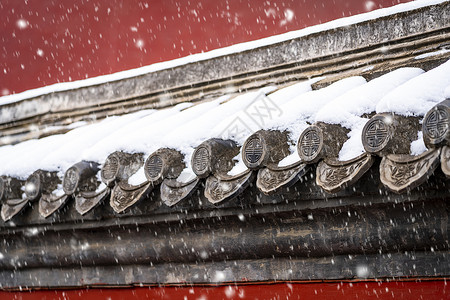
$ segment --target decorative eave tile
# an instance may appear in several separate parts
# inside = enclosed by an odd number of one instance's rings
[[[12,177],[6,176],[0,176],[0,203],[2,203],[1,214],[1,218],[6,222],[19,213],[24,209],[29,201],[27,197],[23,192],[24,181],[20,179]]]
[[[241,150],[243,163],[250,169],[253,170],[267,166],[270,164],[276,164],[290,154],[289,148],[290,148],[288,136],[288,132],[276,130],[259,130],[251,135],[244,143]]]
[[[25,198],[26,199],[9,199],[4,202],[1,209],[1,214],[2,220],[6,222],[19,213],[25,208],[29,201]]]
[[[97,204],[109,194],[110,188],[107,187],[101,191],[97,191],[100,184],[97,177],[98,172],[100,171],[99,166],[96,162],[86,161],[82,161],[75,164],[65,172],[63,180],[63,188],[66,195],[71,195],[75,200],[75,206],[77,211],[82,215],[86,213],[96,206]]]
[[[401,154],[391,154],[384,157],[383,158],[380,165],[380,176],[381,182],[391,190],[397,193],[400,193],[418,186],[427,180],[429,176],[433,173],[439,162],[440,153],[440,149],[432,149],[418,156],[414,156]]]
[[[267,168],[263,168],[258,171],[256,184],[258,189],[266,195],[270,195],[278,192],[281,188],[290,186],[298,181],[300,177],[306,174],[310,168],[306,165],[302,163],[298,163],[293,166],[281,169],[281,168],[275,170],[268,167]]]
[[[131,185],[125,182],[120,182],[116,184],[112,190],[110,200],[110,204],[116,213],[121,213],[133,205],[140,200],[145,196],[151,191],[153,187],[151,183],[145,182],[137,186]]]
[[[68,195],[57,196],[53,194],[42,194],[39,201],[39,212],[42,217],[46,218],[48,217],[60,208],[65,204],[69,197]]]
[[[335,193],[346,187],[351,185],[361,178],[362,175],[369,170],[375,160],[372,155],[365,153],[355,158],[347,161],[328,160],[328,159],[319,162],[316,171],[316,184],[318,185],[327,192],[331,193]]]
[[[107,187],[106,188],[102,190],[99,192],[84,192],[76,193],[75,196],[75,207],[77,211],[78,212],[82,215],[86,214],[88,212],[94,208],[104,200],[110,193],[111,189]]]
[[[195,189],[200,181],[198,178],[196,178],[186,183],[183,183],[174,179],[164,179],[160,187],[161,195],[161,200],[169,207],[173,206],[182,200],[188,197]]]
[[[224,201],[229,200],[239,195],[250,183],[253,173],[253,172],[249,170],[245,172],[227,180],[218,178],[214,175],[210,175],[207,179],[205,185],[205,196],[211,203],[216,204]]]

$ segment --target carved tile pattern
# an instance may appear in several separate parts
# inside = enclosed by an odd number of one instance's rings
[[[195,188],[199,182],[199,178],[194,180],[188,184],[181,186],[176,187],[170,184],[171,180],[165,179],[162,183],[160,188],[161,192],[161,198],[164,203],[168,206],[172,206],[176,204],[190,195]]]
[[[1,217],[5,222],[9,220],[16,215],[27,205],[28,201],[27,199],[14,199],[10,200],[6,200],[1,209]]]
[[[161,172],[162,170],[163,162],[160,156],[158,155],[152,155],[154,156],[150,157],[148,161],[146,166],[147,170],[147,174],[152,178],[156,178]]]
[[[429,159],[426,159],[416,164],[394,165],[388,165],[390,172],[390,176],[392,179],[392,183],[396,186],[400,186],[404,185],[408,183],[411,177],[412,177],[420,171],[423,167],[429,163]]]
[[[107,180],[112,180],[116,175],[118,171],[119,167],[119,161],[117,157],[113,156],[109,156],[106,161],[101,171],[102,173],[103,178]]]
[[[384,157],[380,165],[380,178],[383,184],[395,192],[402,192],[406,189],[414,188],[419,185],[427,179],[430,174],[431,176],[439,161],[440,150],[430,150],[417,157],[411,156],[407,156],[409,159],[401,155],[389,155]]]
[[[248,172],[242,176],[229,180],[221,180],[216,177],[212,175],[207,178],[205,185],[205,197],[212,203],[218,203],[232,198],[236,196],[246,187],[251,176],[253,172]]]
[[[63,184],[64,191],[73,193],[77,187],[79,179],[79,177],[78,173],[75,168],[69,168],[66,172],[64,177]]]
[[[211,196],[215,203],[220,202],[220,200],[226,197],[226,195],[230,194],[231,191],[232,193],[233,188],[238,185],[238,181],[221,181],[214,177],[208,182],[209,192]]]
[[[258,171],[257,180],[257,186],[262,193],[269,194],[276,192],[280,188],[286,185],[294,183],[293,181],[297,179],[306,172],[306,165],[302,164],[288,169],[282,170],[272,170],[268,168],[263,168]]]
[[[309,128],[307,129],[306,129],[304,134],[302,137],[300,145],[301,152],[305,158],[311,158],[318,154],[321,142],[320,136],[315,128]]]
[[[362,160],[358,162],[349,166],[345,166],[338,168],[333,168],[327,169],[324,173],[324,181],[333,186],[334,185],[340,185],[338,184],[349,177],[358,169],[363,165],[363,164]]]
[[[437,108],[431,112],[428,116],[425,121],[424,128],[426,132],[424,133],[433,139],[439,139],[443,138],[446,134],[449,128],[449,117],[447,111],[443,109]]]
[[[250,163],[253,164],[258,162],[261,158],[263,154],[263,147],[260,139],[256,137],[253,137],[246,143],[244,151],[245,155],[245,159]]]
[[[388,130],[386,124],[380,119],[376,119],[369,121],[369,124],[367,125],[366,132],[363,132],[363,136],[366,143],[370,148],[376,149],[382,146],[383,144],[386,140],[388,136]]]
[[[110,188],[105,188],[105,189],[99,192],[100,193],[90,192],[84,192],[75,195],[75,206],[77,211],[82,215],[86,214],[88,212],[95,207],[104,199],[108,196],[110,192]]]
[[[193,168],[194,168],[196,172],[200,173],[204,171],[208,166],[209,156],[209,152],[206,147],[199,147],[195,152],[193,155],[194,157],[193,164]]]
[[[339,164],[330,164],[324,161],[319,163],[316,172],[316,183],[323,188],[326,192],[334,193],[351,184],[355,182],[370,168],[373,163],[373,159],[371,155],[365,154],[357,158],[347,162],[342,162]]]
[[[65,195],[58,197],[52,194],[42,194],[40,199],[39,202],[39,213],[45,218],[46,218],[52,214],[60,208],[65,204],[69,196]]]
[[[126,209],[133,205],[141,199],[146,193],[150,189],[151,185],[150,183],[146,183],[137,187],[127,187],[127,189],[121,188],[121,184],[117,184],[113,189],[111,193],[110,202],[111,207],[113,208],[115,212],[120,213]]]

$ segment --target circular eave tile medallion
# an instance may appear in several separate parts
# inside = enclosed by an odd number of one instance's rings
[[[79,175],[76,169],[77,168],[71,167],[66,172],[64,176],[63,183],[63,189],[66,194],[69,195],[74,193],[78,185],[79,179]]]
[[[209,173],[210,170],[209,165],[210,158],[210,154],[207,148],[203,146],[199,146],[194,152],[192,158],[192,166],[194,173],[198,176],[203,176]]]
[[[425,137],[429,140],[431,144],[438,144],[442,142],[448,138],[449,126],[450,119],[449,116],[449,110],[444,106],[437,105],[431,110],[427,114],[424,119],[423,125],[422,127]]]
[[[26,181],[25,184],[25,193],[27,197],[31,200],[35,200],[39,195],[40,194],[41,182],[39,174],[35,173],[31,175],[30,175]]]
[[[385,148],[389,140],[390,134],[390,126],[387,124],[389,123],[386,117],[382,116],[375,116],[367,122],[363,129],[362,135],[362,139],[363,145],[366,151],[370,153],[378,152]]]
[[[145,171],[149,180],[154,181],[158,179],[162,176],[163,165],[163,161],[161,157],[157,154],[153,154],[147,159],[145,167]]]
[[[254,168],[259,167],[261,163],[263,160],[264,153],[265,151],[264,147],[264,143],[260,137],[256,135],[254,135],[247,139],[243,146],[243,159],[245,164],[250,168]]]
[[[102,168],[101,173],[102,178],[106,181],[109,182],[113,181],[116,177],[118,173],[119,169],[119,159],[114,155],[110,155],[106,160]]]
[[[318,126],[312,125],[303,131],[299,139],[298,146],[298,151],[299,155],[303,161],[308,162],[315,162],[316,158],[318,158],[319,153],[320,153],[323,146],[323,135],[322,131]]]

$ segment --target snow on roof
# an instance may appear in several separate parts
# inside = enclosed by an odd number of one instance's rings
[[[445,92],[446,88],[450,85],[450,61],[449,61],[423,74],[412,79],[394,90],[388,94],[377,104],[376,111],[377,113],[386,112],[392,112],[406,116],[422,116],[426,114],[428,110],[438,103],[446,99]]]
[[[302,82],[274,91],[275,87],[268,87],[255,91],[245,92],[233,98],[229,95],[194,105],[190,103],[183,103],[170,108],[158,110],[146,110],[118,117],[111,117],[97,123],[81,126],[66,133],[47,137],[37,140],[31,140],[14,145],[0,147],[0,174],[25,178],[38,169],[64,172],[72,165],[82,160],[91,160],[102,164],[107,156],[114,151],[141,152],[147,156],[158,149],[164,147],[177,149],[185,155],[185,161],[189,170],[191,154],[196,146],[208,139],[214,137],[223,137],[224,130],[230,127],[238,116],[244,122],[254,122],[251,130],[266,129],[290,130],[292,139],[295,144],[301,132],[310,122],[321,121],[340,124],[351,129],[349,134],[350,138],[341,150],[340,160],[352,159],[363,151],[360,144],[361,128],[367,120],[361,115],[381,111],[386,111],[411,115],[422,115],[435,104],[442,100],[450,85],[450,60],[440,66],[425,73],[419,68],[403,68],[388,73],[367,83],[363,77],[351,77],[340,80],[324,88],[317,90],[311,90],[311,86],[317,79]],[[248,108],[258,108],[260,113],[267,113],[271,110],[279,110],[259,128]],[[288,165],[300,159],[294,150],[292,155],[282,161],[280,165]],[[236,135],[236,141],[241,145],[252,131],[247,131],[246,135]],[[417,154],[425,147],[418,142],[412,146],[412,152]],[[243,170],[241,165],[230,173],[235,174]],[[144,176],[142,171],[135,177]]]
[[[343,79],[334,83],[327,87],[300,95],[282,106],[282,109],[284,113],[281,118],[271,121],[272,128],[280,130],[288,130],[291,140],[296,142],[304,129],[314,121],[316,113],[326,104],[346,92],[366,83],[366,81],[363,77],[357,76]],[[300,159],[297,152],[295,144],[291,144],[291,155],[288,156],[279,163],[280,167],[289,165],[299,161]]]
[[[29,90],[21,93],[0,97],[0,106],[60,91],[64,91],[81,88],[138,76],[149,73],[211,59],[232,54],[250,50],[302,37],[319,32],[347,26],[403,12],[414,10],[423,7],[434,5],[448,1],[449,0],[416,0],[416,1],[400,4],[390,7],[377,10],[370,12],[336,20],[295,31],[258,40],[243,43],[202,53],[192,55],[169,61],[154,64],[134,69],[77,81],[54,84],[40,88]]]
[[[411,79],[425,72],[418,68],[400,68],[370,81],[367,83],[350,90],[346,93],[330,102],[320,109],[316,116],[315,121],[320,121],[332,124],[339,124],[351,130],[349,133],[349,139],[343,146],[339,155],[340,160],[347,160],[357,156],[364,152],[364,148],[361,139],[361,134],[364,126],[369,119],[367,116],[363,117],[364,114],[369,114],[375,111],[377,103],[387,94],[399,86]]]
[[[300,95],[295,98],[281,107],[284,113],[279,119],[272,120],[271,124],[273,128],[281,129],[283,126],[291,130],[289,131],[299,134],[296,129],[298,123],[314,122],[316,113],[326,104],[342,94],[354,89],[361,85],[366,83],[366,80],[360,76],[354,76],[356,77],[351,77],[340,80],[324,88]],[[294,138],[298,138],[297,134]]]
[[[374,79],[367,83],[350,90],[346,93],[330,102],[319,110],[314,121],[320,121],[333,124],[339,124],[350,129],[359,120],[354,120],[365,114],[375,112],[377,103],[387,94],[407,81],[425,72],[418,68],[401,68]]]
[[[6,146],[0,147],[1,165],[1,174],[15,176],[25,178],[35,170],[39,169],[54,170],[65,170],[78,161],[85,159],[84,152],[93,148],[101,137],[117,130],[129,123],[144,116],[150,115],[156,111],[145,110],[138,112],[118,117],[116,116],[107,118],[98,123],[82,126],[63,134],[54,135],[40,139],[35,139],[23,142],[13,146]]]

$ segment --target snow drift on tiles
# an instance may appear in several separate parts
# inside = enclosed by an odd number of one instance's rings
[[[118,117],[110,117],[98,123],[83,126],[72,130],[65,134],[55,135],[39,139],[30,140],[11,146],[6,146],[0,147],[0,174],[5,175],[16,176],[22,178],[26,178],[34,171],[40,169],[51,171],[64,171],[72,165],[84,159],[83,155],[83,151],[92,146],[99,138],[116,130],[132,120],[141,118],[154,112],[150,110],[146,110],[135,113]]]
[[[445,89],[450,85],[450,60],[445,63],[421,75],[416,77],[397,88],[383,98],[378,104],[376,108],[376,113],[387,112],[391,112],[405,116],[424,116],[433,106],[446,99]]]
[[[264,106],[261,101],[265,101],[270,98],[271,104],[275,106],[278,114],[281,112],[278,108],[295,97],[312,90],[311,84],[317,81],[317,79],[312,79],[285,87],[275,91],[273,87],[267,87],[254,92],[248,92],[233,99],[233,101],[245,103],[241,108],[228,116],[216,125],[213,129],[210,137],[232,139],[241,146],[251,134],[259,129],[263,129],[266,122],[270,121],[272,117],[276,119],[276,115],[269,114],[264,118],[255,120],[258,116],[251,115],[259,110],[258,106]],[[243,162],[241,154],[239,154],[233,159],[237,162],[227,175],[237,175],[248,170]],[[265,95],[270,93],[267,99],[262,99]],[[267,113],[266,111],[261,111],[263,115]],[[256,107],[257,111],[250,110]],[[237,129],[235,133],[233,129]]]
[[[276,129],[281,131],[288,130],[290,134],[290,138],[294,143],[291,147],[291,154],[281,161],[280,160],[279,166],[287,166],[299,161],[300,159],[297,153],[295,145],[302,131],[308,126],[308,122],[312,122],[317,112],[325,104],[346,92],[367,82],[363,77],[358,76],[356,77],[351,77],[340,80],[324,88],[308,92],[298,96],[281,106],[283,113],[279,118],[273,120],[268,124],[268,128]]]
[[[213,101],[216,106],[188,118],[181,118],[182,126],[177,126],[166,131],[164,136],[159,140],[155,140],[154,148],[160,148],[164,147],[176,149],[185,155],[185,161],[186,167],[179,179],[181,181],[188,181],[195,176],[191,169],[190,163],[192,154],[195,148],[204,141],[210,138],[221,138],[223,132],[229,124],[229,120],[238,115],[243,114],[246,108],[261,95],[275,90],[275,87],[269,86],[253,92],[248,92],[230,99],[230,96],[224,96]],[[274,98],[276,102],[281,103],[287,101],[297,94],[311,89],[310,84],[307,82],[298,84],[275,92]],[[130,184],[138,184],[145,181],[145,175],[142,169],[128,180]],[[179,119],[181,115],[175,117]],[[185,111],[192,110],[192,108]]]
[[[319,121],[332,124],[338,124],[351,130],[348,135],[349,139],[343,146],[339,155],[339,160],[349,160],[363,153],[364,149],[362,144],[361,137],[362,130],[364,126],[369,119],[363,115],[375,112],[377,105],[383,97],[403,84],[425,72],[418,68],[400,68],[372,80],[367,83],[353,89],[325,105],[317,114],[315,121]]]

